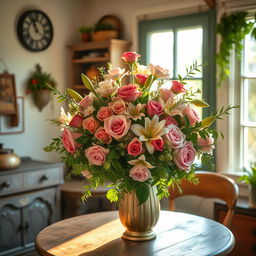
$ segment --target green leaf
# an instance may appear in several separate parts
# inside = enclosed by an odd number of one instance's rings
[[[208,127],[214,123],[216,119],[216,116],[210,116],[208,117],[207,117],[201,121],[201,127],[204,128]]]
[[[143,183],[139,184],[136,188],[135,193],[136,191],[136,194],[139,204],[140,205],[146,202],[149,196],[149,189],[147,184]]]
[[[150,75],[149,76],[146,81],[144,85],[145,89],[146,88],[150,87],[153,81],[153,75],[152,74]]]
[[[119,197],[118,194],[119,194],[117,190],[113,188],[113,189],[108,190],[108,191],[106,195],[107,199],[111,202],[117,202]]]
[[[204,101],[199,99],[194,99],[196,100],[192,100],[191,103],[196,106],[199,107],[206,108],[204,107],[209,107],[209,104]]]
[[[66,93],[76,101],[79,102],[84,98],[78,93],[72,89],[71,88],[67,88],[66,91]]]

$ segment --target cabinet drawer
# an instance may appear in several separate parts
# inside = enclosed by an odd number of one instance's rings
[[[0,195],[4,195],[10,193],[12,193],[16,191],[23,190],[24,186],[24,181],[23,174],[15,174],[11,175],[6,175],[0,176]]]
[[[38,171],[25,173],[24,176],[24,183],[25,189],[30,188],[38,188],[45,187],[57,184],[63,183],[63,179],[62,168],[53,168],[49,169],[41,170]]]

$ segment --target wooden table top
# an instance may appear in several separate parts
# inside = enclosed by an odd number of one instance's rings
[[[206,218],[184,213],[168,211],[161,211],[159,222],[154,229],[157,234],[156,239],[150,241],[140,242],[129,241],[121,238],[122,234],[125,230],[118,217],[118,211],[99,212],[98,213],[88,214],[64,220],[49,226],[40,232],[37,237],[35,243],[39,255],[48,256],[54,255],[59,256],[134,256],[141,255],[146,256],[150,255],[163,256],[181,256],[185,255],[194,256],[226,255],[233,249],[235,241],[232,232],[221,224],[212,220]]]

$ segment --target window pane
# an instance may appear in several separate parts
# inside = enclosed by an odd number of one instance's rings
[[[171,31],[166,31],[164,32],[152,33],[149,38],[149,62],[155,65],[158,65],[164,68],[169,69],[171,78],[173,75],[173,32]]]
[[[248,34],[245,39],[245,45],[244,50],[245,48],[243,61],[244,63],[244,75],[247,76],[251,76],[256,77],[256,46],[255,39],[250,36],[252,35]]]
[[[202,27],[194,27],[196,28],[183,29],[178,31],[177,34],[177,73],[183,76],[186,74],[186,69],[196,61],[200,64],[202,63],[202,49],[203,35],[203,31]],[[197,72],[194,76],[195,77],[202,77],[202,74]]]
[[[243,102],[244,106],[244,120],[247,121],[252,122],[256,122],[256,83],[256,79],[245,79],[244,84]]]
[[[255,163],[256,159],[256,128],[245,128],[244,131],[244,167],[248,167],[251,165],[249,164]]]

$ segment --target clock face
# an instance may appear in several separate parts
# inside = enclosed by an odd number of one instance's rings
[[[46,14],[41,11],[37,10],[30,10],[32,11],[27,11],[21,15],[18,21],[18,28],[17,26],[18,37],[23,46],[27,49],[31,51],[42,51],[49,47],[52,41],[53,37],[53,27],[51,22],[49,18]]]

